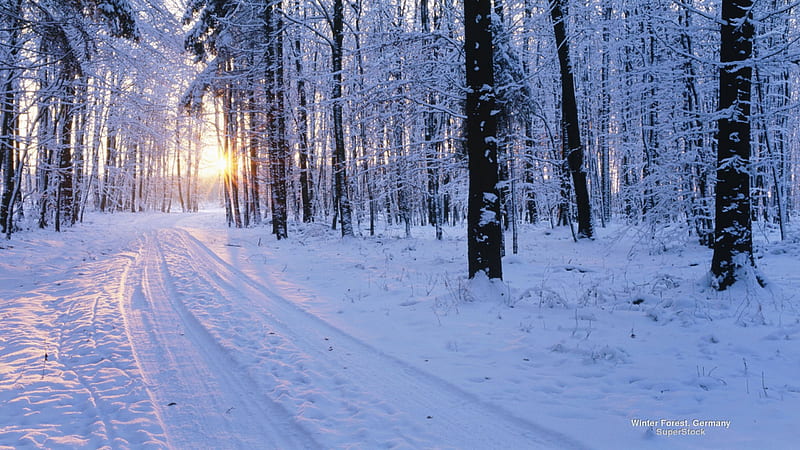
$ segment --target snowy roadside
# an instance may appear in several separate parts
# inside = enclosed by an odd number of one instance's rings
[[[800,326],[796,295],[791,287],[800,285],[800,275],[793,269],[800,258],[800,236],[788,242],[759,242],[759,265],[772,283],[767,291],[743,285],[722,294],[707,288],[704,280],[711,252],[692,243],[666,238],[658,245],[643,242],[631,229],[600,230],[599,240],[574,244],[567,230],[524,229],[520,254],[505,257],[505,285],[466,281],[463,271],[465,245],[454,228],[442,243],[431,239],[432,230],[414,229],[415,239],[394,238],[391,231],[377,238],[342,240],[321,224],[297,228],[288,241],[275,242],[265,230],[227,230],[224,234],[193,231],[231,263],[279,288],[282,295],[347,332],[404,361],[527,420],[571,436],[594,448],[644,447],[659,448],[793,448],[795,424],[800,416]],[[634,420],[651,420],[644,426]]]
[[[133,238],[127,225],[120,233],[116,218],[102,218],[101,224],[88,224],[59,234],[43,231],[18,234],[13,241],[2,242],[0,270],[0,425],[0,448],[98,448],[110,445],[115,448],[159,448],[165,445],[165,437],[125,332],[117,287],[122,272],[132,259],[129,241]]]
[[[328,353],[280,354],[294,343],[279,339],[292,332],[294,319],[300,330],[315,331],[314,316],[324,320],[357,350],[365,342],[376,354],[352,361],[354,365],[384,360],[387,371],[405,371],[412,375],[385,380],[440,380],[444,390],[464,393],[510,423],[537,424],[594,448],[792,448],[800,412],[800,327],[793,287],[800,285],[794,266],[800,257],[800,242],[762,243],[759,264],[773,284],[765,293],[745,286],[720,294],[703,287],[703,279],[710,254],[704,249],[668,238],[656,253],[630,230],[602,230],[597,241],[573,244],[567,230],[523,229],[520,254],[505,257],[505,283],[468,282],[463,275],[464,247],[459,230],[449,229],[445,241],[436,242],[425,229],[414,229],[415,238],[378,237],[341,240],[323,225],[307,225],[291,231],[288,241],[275,242],[266,229],[226,229],[219,214],[151,216],[91,216],[89,223],[64,233],[30,232],[1,245],[0,286],[0,447],[136,448],[211,444],[202,427],[184,430],[180,441],[171,441],[165,429],[180,428],[187,417],[160,397],[165,378],[145,377],[148,365],[145,339],[126,330],[136,300],[119,284],[127,270],[144,274],[150,266],[136,266],[142,234],[176,224],[234,268],[223,275],[234,279],[185,284],[175,275],[173,300],[186,297],[185,309],[200,324],[196,331],[213,337],[262,389],[284,380],[283,388],[265,394],[296,418],[322,448],[360,441],[365,448],[380,444],[426,447],[455,446],[420,427],[418,437],[399,435],[416,429],[407,421],[380,431],[381,420],[400,420],[401,413],[424,414],[425,410],[392,410],[406,386],[384,391],[378,383],[353,391],[350,380],[323,380],[331,363],[316,367],[309,358]],[[255,302],[257,286],[267,286],[282,298],[270,307],[283,308],[284,327],[277,337],[252,324],[252,319],[269,320],[269,308]],[[459,423],[459,432],[484,444],[493,438],[485,423]],[[325,426],[348,424],[332,398],[357,406],[352,426],[326,432]],[[310,319],[282,305],[284,298],[309,313]],[[363,368],[361,374],[390,377],[379,368]],[[164,267],[180,268],[164,247]],[[239,272],[258,283],[243,288]],[[438,418],[435,413],[421,422],[433,426]],[[383,415],[369,402],[387,405]],[[220,265],[207,265],[211,270],[228,270]],[[266,374],[262,367],[281,368]]]

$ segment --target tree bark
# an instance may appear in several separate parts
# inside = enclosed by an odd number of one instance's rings
[[[584,153],[580,135],[577,104],[575,94],[573,70],[570,59],[569,44],[567,40],[565,18],[562,7],[562,0],[550,0],[551,14],[556,42],[560,69],[562,93],[561,104],[561,113],[563,157],[566,161],[566,168],[571,175],[575,192],[578,221],[578,229],[577,238],[591,238],[593,234],[591,215],[591,207],[586,175],[583,165]]]
[[[286,174],[287,170],[288,146],[286,139],[284,102],[283,63],[283,27],[281,17],[280,5],[270,6],[268,21],[270,39],[268,64],[270,68],[268,76],[270,107],[270,136],[272,141],[270,163],[272,206],[272,215],[273,233],[279,241],[288,237],[287,219],[288,219]]]
[[[343,123],[342,90],[343,40],[344,36],[343,27],[344,13],[342,0],[335,0],[331,25],[333,38],[331,47],[332,53],[333,89],[332,98],[333,104],[334,146],[333,165],[336,202],[340,219],[342,236],[354,236],[352,221],[351,206],[348,193],[345,144]]]
[[[610,46],[611,38],[610,23],[612,16],[612,6],[606,6],[603,10],[603,20],[602,37],[603,43],[601,65],[601,102],[599,138],[600,156],[600,181],[601,203],[601,216],[603,227],[611,220],[611,187],[610,152],[608,140],[610,133],[610,105],[611,99],[609,82],[610,62]]]
[[[301,41],[299,35],[295,39],[294,43],[295,49],[295,70],[297,78],[297,94],[298,98],[297,131],[299,138],[299,150],[298,154],[299,172],[299,179],[301,192],[302,210],[302,219],[304,223],[309,223],[313,221],[312,197],[312,187],[311,174],[309,164],[308,119],[307,95],[303,70],[301,46]]]
[[[58,116],[58,130],[59,134],[58,147],[58,165],[57,178],[58,182],[57,193],[57,204],[55,226],[57,231],[61,231],[62,225],[73,225],[73,210],[75,206],[74,191],[72,146],[73,142],[74,106],[75,93],[71,77],[65,79],[65,85]]]
[[[12,206],[17,188],[15,184],[15,170],[19,170],[19,167],[15,167],[14,155],[16,151],[15,138],[17,134],[17,106],[16,79],[19,74],[16,70],[6,70],[3,82],[0,112],[0,168],[3,172],[2,184],[3,188],[2,195],[0,199],[0,229],[9,237],[14,228]],[[22,28],[21,0],[17,0],[9,12],[15,16],[10,23],[5,25],[9,27],[7,32],[9,36],[8,45],[9,51],[7,56],[9,65],[13,67],[18,59],[19,49],[18,43]]]
[[[467,227],[469,277],[473,278],[478,272],[484,272],[490,279],[502,279],[502,263],[501,259],[502,233],[500,222],[500,202],[498,190],[497,127],[494,85],[493,55],[491,21],[491,0],[465,0],[464,7],[466,75],[467,86],[466,111],[467,120],[466,127],[468,156],[469,186]]]
[[[0,227],[3,233],[9,236],[13,228],[13,218],[10,213],[15,189],[14,182],[15,178],[14,155],[16,148],[14,144],[16,107],[16,98],[13,81],[15,76],[14,71],[9,71],[3,88],[2,107],[2,115],[0,131],[0,168],[3,172],[2,183],[3,192],[0,201]]]
[[[720,53],[721,61],[719,92],[719,108],[723,115],[718,122],[718,137],[715,241],[711,268],[713,286],[722,291],[732,285],[744,275],[741,269],[747,266],[755,267],[752,251],[752,235],[750,181],[751,130],[750,123],[750,108],[752,68],[748,63],[752,56],[754,27],[751,14],[752,0],[722,0],[722,20]]]

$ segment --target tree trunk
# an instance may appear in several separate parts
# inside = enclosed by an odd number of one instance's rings
[[[753,36],[754,30],[751,11],[753,0],[722,0],[722,24],[720,53],[721,61],[719,92],[719,108],[723,115],[718,122],[718,137],[715,242],[711,268],[713,286],[722,291],[743,277],[744,273],[741,269],[746,266],[755,266],[752,250],[751,200],[750,194],[751,144],[750,109],[752,68],[748,63],[752,55]]]
[[[469,277],[473,278],[478,272],[483,272],[491,279],[502,279],[502,262],[501,258],[502,232],[500,224],[500,206],[498,190],[498,172],[494,80],[492,36],[491,25],[491,0],[465,0],[464,7],[466,76],[467,86],[466,111],[467,121],[466,126],[468,158],[469,186],[467,227]]]
[[[611,220],[611,189],[610,160],[608,139],[610,132],[609,124],[610,120],[610,105],[611,99],[609,82],[610,60],[610,23],[612,16],[612,8],[608,6],[603,9],[603,23],[602,36],[603,42],[601,67],[600,71],[601,81],[601,101],[599,138],[600,156],[600,181],[601,203],[601,216],[603,227]]]
[[[580,136],[577,104],[575,94],[573,70],[570,60],[569,47],[566,32],[565,16],[562,10],[562,0],[550,0],[551,14],[556,42],[560,68],[562,92],[561,104],[562,146],[567,169],[571,175],[575,192],[578,221],[578,238],[591,238],[593,234],[591,215],[591,207],[586,175],[583,165],[584,153]]]
[[[38,101],[39,116],[38,133],[39,139],[37,161],[37,186],[41,196],[38,201],[39,211],[38,227],[43,229],[47,227],[48,223],[48,210],[52,201],[52,195],[51,184],[53,160],[54,153],[51,147],[54,139],[53,126],[53,112],[52,99]]]
[[[269,7],[267,21],[270,38],[268,64],[269,68],[267,77],[270,115],[269,113],[271,146],[270,151],[270,162],[273,232],[278,240],[288,238],[287,223],[288,217],[286,176],[287,170],[288,148],[285,133],[284,90],[283,81],[283,27],[281,18],[283,13],[278,5]]]
[[[13,89],[15,72],[9,71],[3,87],[2,108],[2,115],[0,131],[0,168],[3,172],[2,183],[2,197],[0,201],[0,227],[7,236],[11,234],[13,227],[13,218],[10,213],[15,190],[14,183],[15,178],[14,155],[16,148],[14,143],[16,107],[16,95]]]
[[[335,194],[338,206],[338,214],[340,218],[342,236],[354,236],[351,208],[348,192],[348,188],[342,104],[342,79],[343,45],[344,32],[343,28],[344,12],[342,0],[334,0],[333,13],[331,26],[333,38],[331,47],[332,53],[333,91],[332,96],[333,106],[334,144],[333,167],[335,182]]]
[[[691,159],[685,171],[691,174],[690,188],[692,192],[690,197],[691,207],[690,215],[692,224],[701,245],[713,248],[713,226],[707,193],[707,183],[708,173],[704,155],[703,123],[699,119],[701,105],[696,87],[697,81],[692,59],[686,58],[683,66],[684,86],[684,107],[689,117],[690,135],[685,138],[686,153]],[[689,33],[685,32],[681,37],[682,50],[687,54],[693,54],[693,44]],[[688,28],[691,26],[691,13],[687,10],[680,19],[679,23]]]
[[[73,138],[73,126],[75,118],[73,102],[75,98],[75,94],[71,79],[67,79],[65,83],[62,101],[59,109],[58,126],[59,136],[58,147],[58,169],[57,174],[58,184],[56,218],[55,225],[57,231],[61,231],[62,225],[73,225],[73,211],[75,207],[73,171],[74,171],[72,150]]]
[[[139,177],[138,172],[138,157],[140,149],[138,143],[133,143],[128,151],[130,154],[128,157],[128,165],[131,178],[130,193],[129,191],[130,199],[129,206],[131,214],[136,212],[137,190],[138,181]]]
[[[534,189],[535,177],[535,167],[533,163],[533,151],[535,143],[533,135],[533,125],[530,120],[525,120],[525,156],[524,178],[525,190],[525,218],[528,223],[535,224],[539,221],[539,212],[537,207],[536,190]]]
[[[302,219],[304,223],[309,223],[313,221],[311,175],[309,164],[308,121],[307,98],[304,75],[303,73],[301,41],[299,35],[295,40],[295,68],[297,79],[297,92],[299,105],[297,119],[297,131],[299,138],[299,150],[298,154],[299,172],[299,179],[301,192],[302,210]]]

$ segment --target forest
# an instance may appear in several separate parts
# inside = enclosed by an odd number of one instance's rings
[[[0,2],[0,445],[7,448],[265,449],[428,448],[573,449],[795,449],[800,411],[800,271],[800,27],[795,0],[4,0]]]
[[[220,178],[227,223],[234,228],[269,223],[277,240],[288,236],[287,222],[326,222],[346,235],[374,235],[381,224],[442,236],[442,226],[470,224],[470,276],[480,270],[501,279],[500,254],[518,251],[518,225],[527,223],[570,227],[576,240],[592,237],[593,229],[617,222],[641,227],[655,241],[689,237],[716,250],[713,268],[722,289],[734,280],[724,273],[737,253],[748,255],[753,224],[782,230],[798,208],[800,32],[792,0],[688,0],[682,1],[620,0],[370,1],[164,0],[11,0],[0,5],[0,94],[2,101],[0,224],[6,237],[32,227],[60,230],[82,221],[85,212],[197,211],[209,178]],[[202,166],[222,166],[218,174]]]

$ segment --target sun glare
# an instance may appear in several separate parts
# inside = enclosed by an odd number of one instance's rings
[[[228,163],[219,150],[215,147],[207,147],[204,149],[199,170],[201,178],[215,178],[225,173],[228,167]]]

